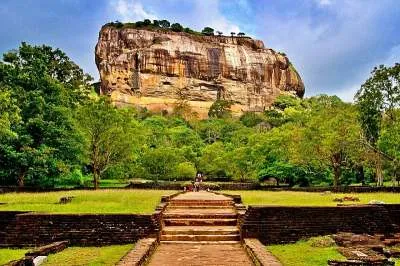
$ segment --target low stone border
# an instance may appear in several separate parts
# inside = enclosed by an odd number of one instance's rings
[[[243,245],[247,253],[250,257],[254,263],[255,265],[260,266],[283,266],[282,265],[276,257],[272,255],[258,239],[251,238],[247,238],[243,240]]]
[[[135,245],[135,247],[124,256],[117,265],[120,266],[141,266],[146,264],[149,260],[151,256],[154,252],[158,245],[157,239],[153,238],[146,238],[138,241]]]
[[[30,256],[34,257],[41,256],[46,256],[50,254],[59,252],[63,250],[68,247],[69,242],[67,241],[58,241],[60,242],[55,242],[48,245],[42,246],[26,253],[25,256]]]
[[[161,197],[161,203],[166,203],[168,202],[175,197],[181,194],[185,193],[185,191],[180,191],[178,192],[177,192],[173,194],[169,195],[165,195]]]
[[[222,195],[228,197],[233,199],[231,200],[233,200],[235,204],[242,204],[242,202],[241,195],[237,194],[234,195],[221,192],[214,191],[210,191],[213,193],[218,195]]]
[[[2,266],[27,266],[40,265],[45,262],[48,255],[51,254],[59,252],[63,250],[68,246],[69,242],[67,241],[58,241],[60,242],[55,242],[48,245],[42,246],[35,249],[27,252],[24,257],[18,260],[14,260],[7,263]]]

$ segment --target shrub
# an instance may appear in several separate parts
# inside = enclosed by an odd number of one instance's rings
[[[193,163],[189,162],[183,162],[178,164],[175,171],[176,175],[176,178],[182,180],[193,180],[196,174],[196,169]]]
[[[230,117],[231,113],[230,107],[231,107],[232,103],[233,105],[232,101],[222,100],[216,100],[211,106],[209,110],[208,115],[209,117],[224,118]]]

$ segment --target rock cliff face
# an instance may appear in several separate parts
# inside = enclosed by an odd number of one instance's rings
[[[299,75],[291,64],[287,57],[272,50],[265,48],[263,42],[244,37],[200,36],[180,33],[129,28],[118,29],[111,26],[106,26],[101,29],[96,49],[96,63],[100,73],[102,94],[110,95],[115,104],[130,104],[146,107],[152,111],[163,110],[172,111],[173,107],[180,101],[185,100],[200,117],[206,117],[209,108],[216,99],[223,99],[233,101],[232,111],[238,113],[245,111],[262,111],[273,103],[274,99],[281,93],[289,93],[302,97],[304,93],[304,85]]]

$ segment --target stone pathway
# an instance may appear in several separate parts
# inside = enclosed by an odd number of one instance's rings
[[[160,245],[151,259],[148,265],[152,266],[171,265],[239,265],[243,266],[254,265],[239,242],[240,238],[239,230],[237,226],[237,213],[232,199],[228,197],[208,192],[189,192],[180,195],[172,199],[163,214],[163,226]]]
[[[151,259],[148,265],[153,266],[157,265],[158,266],[164,265],[173,266],[207,266],[211,265],[232,266],[249,266],[253,264],[240,244],[230,244],[226,245],[220,244],[209,244],[205,245],[192,243],[194,244],[161,244]]]

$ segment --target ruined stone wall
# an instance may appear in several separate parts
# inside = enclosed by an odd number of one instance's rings
[[[395,232],[399,229],[395,225],[396,216],[395,209],[399,211],[399,205],[393,205],[393,209],[390,213],[384,206],[372,205],[363,205],[359,206],[321,207],[294,207],[272,206],[250,206],[247,211],[241,222],[241,233],[243,238],[258,238],[262,243],[266,244],[285,243],[294,242],[304,238],[341,232],[366,233],[370,234],[379,233],[386,234]]]
[[[116,244],[131,243],[136,242],[138,239],[150,236],[154,237],[158,234],[159,228],[159,217],[155,215],[123,214],[46,214],[34,213],[12,212],[0,212],[0,245],[7,246],[11,246],[42,245],[57,241],[68,240],[73,245],[87,245],[96,246]]]

